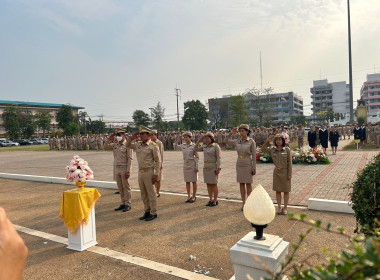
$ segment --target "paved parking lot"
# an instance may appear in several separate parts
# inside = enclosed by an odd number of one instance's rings
[[[291,205],[306,205],[309,197],[339,200],[349,200],[349,190],[347,186],[355,180],[357,172],[363,168],[378,152],[374,151],[338,151],[338,155],[330,156],[331,165],[293,165],[292,189],[290,200]],[[113,157],[111,152],[103,151],[59,151],[31,152],[14,151],[1,153],[0,172],[9,173],[34,175],[64,177],[66,172],[65,168],[76,153],[88,161],[95,174],[95,180],[106,181],[112,181],[112,167]],[[186,193],[185,185],[182,172],[182,153],[175,151],[166,151],[164,158],[164,178],[162,184],[162,191],[180,193]],[[220,175],[219,192],[221,198],[240,199],[239,187],[236,181],[235,163],[236,151],[222,151],[222,170]],[[269,193],[274,200],[275,196],[272,187],[272,176],[273,164],[257,163],[257,174],[254,178],[254,185],[261,184]],[[207,195],[207,190],[203,180],[202,170],[204,154],[200,153],[200,168],[198,194]],[[134,165],[130,182],[132,187],[138,189],[137,178],[137,163],[134,159]]]

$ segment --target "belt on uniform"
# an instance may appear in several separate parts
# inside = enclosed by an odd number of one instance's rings
[[[139,172],[143,173],[146,172],[153,171],[153,168],[147,168],[145,169],[139,169]]]
[[[251,158],[248,156],[239,156],[240,159]]]
[[[193,160],[186,160],[183,162],[188,163],[191,161],[195,161]]]
[[[114,165],[117,167],[126,167],[128,165]]]

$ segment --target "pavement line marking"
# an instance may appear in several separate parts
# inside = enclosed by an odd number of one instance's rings
[[[190,280],[218,280],[215,278],[182,269],[153,261],[132,255],[120,252],[103,247],[97,246],[93,246],[84,251],[86,251],[112,258],[126,262],[135,265],[163,273],[178,277],[183,279]],[[21,232],[38,237],[56,242],[61,244],[68,245],[68,238],[63,237],[40,231],[13,224],[17,231]]]
[[[49,179],[50,180],[55,179],[60,179],[67,180],[64,178],[52,177],[46,176],[28,175],[8,173],[0,173],[0,179],[19,180],[38,182],[50,183]],[[165,194],[179,196],[187,197],[187,194],[183,193],[178,193],[171,191],[160,191],[160,193]],[[218,200],[222,201],[226,201],[237,202],[241,203],[241,200],[233,198],[227,198],[219,197]],[[288,205],[288,207],[293,208],[307,209],[307,206],[297,205]],[[54,184],[56,184],[73,185],[70,183],[66,183],[68,182],[62,183],[54,182]],[[197,195],[197,197],[205,198],[208,199],[208,195]],[[113,188],[107,187],[101,187],[103,186],[97,188],[112,189],[118,190],[117,189],[117,187]],[[131,191],[137,192],[141,191],[137,188],[132,188]],[[115,182],[107,181],[95,181],[98,182],[113,183]],[[278,204],[274,202],[274,206]],[[87,182],[91,182],[91,179],[90,181]]]

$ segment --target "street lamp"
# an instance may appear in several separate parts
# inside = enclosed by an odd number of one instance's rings
[[[263,187],[260,184],[256,186],[248,197],[244,206],[244,215],[249,222],[250,220],[252,227],[256,228],[256,236],[253,238],[256,240],[263,240],[267,239],[263,235],[263,231],[267,226],[275,217],[275,208],[271,199],[269,195]]]

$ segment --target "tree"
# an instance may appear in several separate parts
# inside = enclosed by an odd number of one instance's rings
[[[208,112],[206,107],[198,100],[191,100],[193,101],[188,101],[184,103],[184,109],[185,109],[183,118],[182,119],[185,129],[192,130],[203,130],[207,128],[207,124]]]
[[[103,121],[97,120],[89,122],[88,127],[88,131],[90,131],[95,134],[102,134],[106,132],[106,125]]]
[[[35,126],[34,117],[30,111],[28,110],[27,110],[23,112],[22,113],[20,117],[20,124],[19,124],[23,137],[27,139],[31,138],[35,131]]]
[[[306,116],[302,115],[296,115],[292,116],[290,120],[291,124],[299,125],[300,124],[304,126],[306,125]]]
[[[35,121],[37,126],[42,129],[43,133],[43,137],[45,137],[45,131],[49,132],[50,131],[51,117],[50,112],[46,110],[37,110],[35,117]]]
[[[230,99],[230,109],[232,112],[232,117],[231,122],[232,126],[238,126],[243,123],[246,123],[248,118],[248,112],[247,105],[245,99],[243,95],[235,95],[237,96],[232,96]]]
[[[141,125],[144,126],[148,126],[150,122],[150,119],[148,114],[141,110],[135,110],[132,117],[137,127]]]
[[[80,123],[82,126],[84,133],[85,136],[87,133],[87,122],[86,117],[88,116],[87,112],[83,111],[80,111],[78,115],[78,116]]]
[[[21,115],[21,111],[19,107],[15,106],[10,106],[5,108],[3,113],[2,116],[3,121],[3,125],[10,139],[15,139],[19,137],[20,129],[19,122]]]
[[[59,109],[56,120],[57,120],[59,127],[65,130],[65,129],[70,123],[74,122],[74,117],[72,111],[72,107],[69,105],[61,105],[63,106]]]
[[[68,136],[78,135],[80,131],[80,127],[77,123],[73,122],[72,121],[69,125],[68,124],[64,130],[64,134]]]
[[[163,119],[165,111],[165,108],[162,107],[159,101],[156,106],[152,109],[152,121],[155,128],[160,131],[163,130],[164,126],[163,125]]]
[[[254,88],[246,90],[245,97],[247,98],[249,107],[253,109],[253,116],[258,119],[258,124],[261,126],[266,125],[264,126],[269,126],[273,123],[274,108],[274,104],[276,101],[273,96],[274,92],[273,88],[265,88],[261,90]]]

